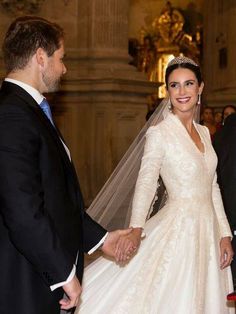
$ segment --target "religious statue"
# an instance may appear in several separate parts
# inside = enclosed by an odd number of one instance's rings
[[[162,11],[160,16],[156,17],[153,21],[150,29],[142,27],[140,30],[140,35],[138,47],[138,60],[137,64],[138,70],[147,73],[147,77],[151,81],[162,83],[164,84],[164,75],[166,64],[174,57],[183,54],[198,62],[199,62],[201,38],[201,26],[196,24],[196,34],[189,34],[184,29],[185,20],[183,14],[177,9],[173,7],[169,0]],[[159,88],[159,97],[165,97],[165,89],[163,86]]]

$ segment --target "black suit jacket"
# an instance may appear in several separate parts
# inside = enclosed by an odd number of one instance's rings
[[[16,313],[21,314],[50,314],[59,313],[59,300],[62,296],[64,291],[60,288],[51,293],[49,286],[65,280],[71,271],[79,250],[79,255],[77,267],[77,275],[82,281],[83,265],[83,253],[94,247],[107,232],[89,217],[83,210],[83,201],[75,170],[68,157],[57,131],[52,125],[36,102],[27,92],[17,85],[7,82],[3,82],[0,92],[0,228],[0,314]]]
[[[217,154],[218,158],[218,166],[217,168],[218,180],[221,190],[224,205],[225,209],[232,231],[236,230],[236,114],[232,114],[226,118],[224,127],[215,135],[215,138],[213,144]]]

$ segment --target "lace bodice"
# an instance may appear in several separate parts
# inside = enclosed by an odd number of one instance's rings
[[[188,214],[193,211],[198,215],[207,215],[206,211],[212,215],[216,215],[221,236],[231,236],[231,232],[225,214],[219,188],[217,183],[216,172],[217,158],[212,146],[209,133],[207,128],[198,124],[194,124],[204,146],[204,154],[200,151],[191,138],[180,120],[174,114],[170,113],[161,123],[156,126],[149,128],[146,135],[146,142],[141,165],[136,185],[132,208],[132,213],[130,225],[134,227],[143,227],[151,204],[157,188],[157,181],[160,174],[167,189],[168,196],[167,205],[173,204],[177,206],[171,206],[173,209],[177,207],[180,208]]]

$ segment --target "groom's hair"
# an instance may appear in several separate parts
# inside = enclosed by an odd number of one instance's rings
[[[23,69],[28,63],[30,59],[36,52],[38,48],[44,49],[48,56],[51,56],[56,50],[60,48],[62,39],[64,38],[64,32],[62,28],[58,25],[47,20],[39,17],[33,16],[24,16],[16,19],[12,22],[8,29],[3,42],[2,48],[4,61],[7,73],[16,70]]]

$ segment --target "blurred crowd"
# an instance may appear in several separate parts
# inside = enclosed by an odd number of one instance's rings
[[[221,129],[225,122],[225,119],[231,114],[236,112],[236,106],[232,105],[226,105],[223,109],[222,111],[214,110],[214,108],[206,106],[203,109],[201,115],[201,119],[200,123],[208,128],[212,139],[213,140],[215,135],[217,131],[221,130]]]

